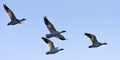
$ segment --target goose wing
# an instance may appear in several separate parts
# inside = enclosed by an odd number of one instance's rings
[[[41,38],[43,39],[45,43],[47,43],[50,50],[55,48],[53,42],[48,39],[44,37]]]
[[[47,27],[50,32],[56,32],[57,31],[53,25],[47,18],[45,15],[44,20],[44,21]]]
[[[61,39],[62,40],[66,40],[66,38],[62,35],[58,35],[54,37]]]
[[[86,36],[89,37],[93,44],[99,43],[97,40],[96,36],[92,34],[88,33],[85,33]]]
[[[8,5],[3,4],[3,6],[5,10],[8,14],[11,20],[15,19],[16,18],[14,14],[7,6]]]

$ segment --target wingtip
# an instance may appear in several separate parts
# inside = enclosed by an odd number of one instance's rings
[[[45,37],[41,37],[41,39],[47,39]]]
[[[90,38],[95,37],[95,35],[89,33],[85,33],[83,34]]]
[[[45,19],[43,20],[48,20],[47,17],[47,16],[42,17]]]
[[[42,39],[46,42],[44,43],[49,43],[47,38],[43,37],[40,38]]]
[[[6,4],[3,4],[4,9],[7,7]]]
[[[95,36],[95,35],[88,33],[84,33],[84,35],[88,36],[92,36],[90,35],[94,36]]]
[[[49,20],[48,22],[47,16],[42,17],[44,18],[44,21],[47,26],[48,24]]]
[[[3,6],[6,11],[9,10],[10,10],[6,4],[3,4]]]
[[[44,18],[47,18],[47,16],[44,16]]]
[[[2,5],[6,8],[8,6],[5,4]]]
[[[90,33],[84,33],[84,35],[88,35]]]
[[[3,4],[3,6],[6,6],[6,4]]]

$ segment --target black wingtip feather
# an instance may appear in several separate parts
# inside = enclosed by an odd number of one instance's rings
[[[47,38],[43,37],[40,37],[46,42],[44,43],[49,43]]]
[[[9,9],[10,10],[5,3],[4,5],[3,3],[3,6],[6,11],[7,13]]]
[[[86,35],[91,35],[88,33],[83,33]]]
[[[45,17],[44,15],[44,21],[46,25],[48,25],[48,21],[49,22],[46,15]]]
[[[83,34],[87,36],[90,38],[92,37],[90,35],[92,34],[88,33]]]
[[[6,4],[3,4],[5,10],[9,9]]]

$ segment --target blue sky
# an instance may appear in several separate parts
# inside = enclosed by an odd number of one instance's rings
[[[120,1],[118,0],[83,0],[59,0],[61,1],[53,0],[29,0],[31,1],[25,0],[1,0],[0,3],[0,37],[1,35],[0,42],[0,60],[119,60],[120,58],[120,43],[119,45],[120,39],[119,33],[120,29],[119,27],[120,25]],[[54,43],[56,47],[64,48],[64,51],[59,52],[53,55],[47,55],[44,53],[48,51],[48,47],[47,46],[41,38],[43,35],[44,37],[46,33],[50,33],[49,32],[44,23],[43,18],[45,16],[47,16],[49,20],[53,23],[58,31],[65,30],[68,32],[61,34],[63,35],[69,40],[63,41],[62,41],[56,38],[51,38],[51,39]],[[17,18],[22,19],[22,18],[26,18],[27,19],[23,24],[19,24],[14,26],[7,26],[7,24],[10,20],[7,14],[3,8],[4,3],[13,11]],[[91,49],[87,47],[92,44],[90,40],[88,40],[90,39],[83,34],[87,32],[94,34],[100,42],[106,42],[109,44],[98,48],[95,48]]]

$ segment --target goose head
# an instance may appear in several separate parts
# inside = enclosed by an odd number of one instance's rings
[[[101,45],[107,45],[107,43],[105,41],[104,43],[100,42],[98,43]]]
[[[22,24],[22,20],[23,21],[27,20],[23,18],[24,19],[19,20],[19,23]]]
[[[58,50],[60,51],[65,50],[62,48],[60,49]]]
[[[27,20],[24,18],[22,19],[20,20],[22,21]]]
[[[65,33],[67,31],[64,30],[59,33]]]
[[[102,43],[102,45],[107,45],[107,43]]]
[[[17,21],[19,22],[17,23],[22,24],[22,21],[27,20],[23,18],[23,19]]]

